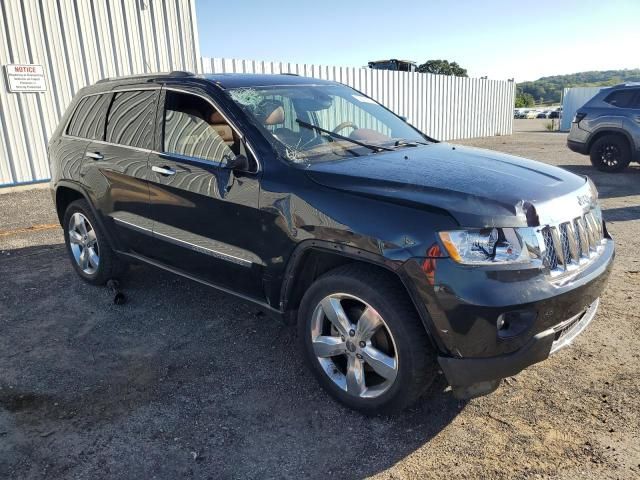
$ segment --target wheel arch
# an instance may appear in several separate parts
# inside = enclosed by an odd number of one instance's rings
[[[66,181],[59,181],[55,188],[55,206],[60,225],[64,227],[63,222],[66,210],[71,203],[77,200],[85,200],[89,207],[94,217],[100,228],[107,238],[107,240],[112,247],[116,245],[110,231],[106,228],[101,216],[98,213],[85,189],[80,185],[74,182]]]
[[[360,263],[383,271],[391,278],[398,283],[408,296],[420,318],[424,328],[434,348],[438,348],[438,342],[434,339],[432,322],[425,305],[417,299],[416,295],[410,285],[410,281],[401,274],[400,269],[401,262],[391,260],[377,254],[358,248],[332,242],[316,240],[307,240],[298,245],[287,263],[280,293],[280,307],[287,322],[295,323],[300,302],[304,294],[314,281],[325,273],[340,266],[352,263]]]
[[[619,136],[625,139],[629,146],[633,158],[636,154],[636,146],[631,135],[626,130],[622,128],[610,127],[606,127],[601,129],[594,131],[590,137],[587,143],[587,152],[590,153],[593,145],[598,139],[606,135],[614,135]]]

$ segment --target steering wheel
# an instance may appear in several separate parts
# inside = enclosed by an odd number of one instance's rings
[[[354,122],[350,121],[341,122],[338,126],[333,129],[333,133],[338,133],[342,130],[350,127],[356,130],[359,128]]]

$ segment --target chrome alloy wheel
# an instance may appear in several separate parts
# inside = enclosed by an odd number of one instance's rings
[[[387,391],[394,384],[398,371],[398,357],[396,345],[388,327],[377,311],[363,300],[349,294],[337,293],[325,297],[314,309],[311,327],[311,338],[313,350],[324,372],[337,386],[350,395],[363,398],[375,398]]]
[[[94,274],[98,268],[100,259],[99,254],[99,246],[94,229],[86,217],[81,212],[75,212],[69,221],[68,232],[71,251],[77,264],[84,273],[90,275]]]

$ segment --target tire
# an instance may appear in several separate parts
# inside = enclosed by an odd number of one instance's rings
[[[111,248],[104,233],[85,199],[80,199],[69,204],[63,218],[63,227],[65,243],[72,265],[79,276],[86,282],[93,285],[104,285],[109,279],[117,278],[125,272],[127,265]],[[85,250],[88,254],[85,261],[82,254]]]
[[[424,327],[406,292],[392,274],[364,264],[349,264],[328,272],[313,283],[303,297],[298,314],[298,336],[306,362],[324,388],[337,400],[349,407],[369,415],[395,413],[414,403],[438,375],[434,352]],[[348,333],[344,324],[336,328],[336,301],[353,324]],[[378,324],[375,334],[368,339],[368,326]],[[383,358],[384,364],[374,360]],[[395,365],[395,372],[388,365]],[[334,318],[332,322],[326,311]],[[366,309],[367,315],[360,316]],[[318,354],[329,356],[319,358]],[[344,342],[340,333],[344,333]],[[363,373],[363,379],[357,372]],[[387,356],[381,357],[380,352]]]
[[[612,134],[608,134],[597,139],[592,145],[590,149],[590,157],[592,165],[600,171],[612,173],[621,171],[628,166],[631,160],[631,150],[628,142],[623,136]]]

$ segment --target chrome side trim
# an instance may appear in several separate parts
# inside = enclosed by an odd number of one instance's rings
[[[146,233],[152,235],[153,233],[152,229],[147,228],[134,223],[129,222],[117,217],[110,217],[117,223],[142,233]]]
[[[79,137],[63,134],[62,137],[64,137],[79,140],[87,141],[91,144],[92,143],[96,143],[104,145],[113,146],[130,149],[138,151],[145,153],[152,153],[159,154],[161,153],[154,150],[139,147],[109,142],[102,140],[96,140]]]
[[[249,268],[255,263],[252,261],[217,250],[190,242],[165,234],[153,230],[132,222],[124,220],[120,218],[112,216],[113,220],[117,223],[127,228],[143,233],[148,234],[160,240],[166,241],[173,244],[187,248],[193,251],[211,256],[223,260]]]
[[[183,246],[193,251],[201,253],[233,263],[246,267],[251,267],[252,263],[251,261],[212,249],[191,243],[184,240],[154,231],[153,236],[169,242],[179,246]]]
[[[559,338],[553,342],[550,352],[550,355],[565,347],[569,346],[573,341],[589,324],[595,317],[599,304],[599,298],[597,298],[587,309],[582,315],[580,319],[576,322],[575,322],[576,317],[573,317],[561,323],[554,328],[554,332],[561,332]],[[573,325],[570,324],[575,321]]]

